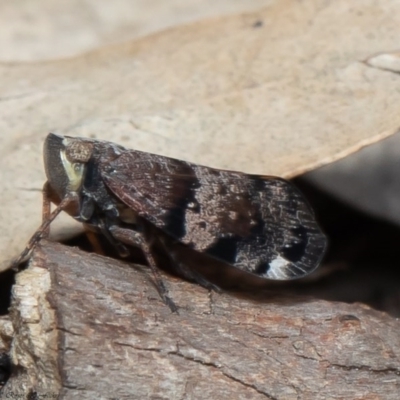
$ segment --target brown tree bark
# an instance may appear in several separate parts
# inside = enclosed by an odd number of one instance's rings
[[[217,294],[176,278],[164,276],[169,294],[180,307],[179,314],[172,314],[160,299],[146,267],[132,265],[58,244],[43,241],[34,252],[28,269],[18,274],[14,288],[11,318],[15,331],[11,354],[14,365],[12,377],[3,389],[2,397],[12,393],[27,397],[37,394],[39,398],[88,399],[397,399],[400,392],[400,321],[360,304],[355,305],[281,296],[263,291],[254,296],[231,293]]]

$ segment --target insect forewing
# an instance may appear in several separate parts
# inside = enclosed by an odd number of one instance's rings
[[[270,279],[291,279],[306,275],[317,267],[323,255],[326,245],[326,240],[315,219],[313,212],[300,192],[290,183],[280,178],[260,176],[209,168],[174,159],[133,150],[125,150],[119,157],[102,165],[101,176],[110,190],[124,203],[157,227],[177,240],[198,251],[209,255],[243,270]]]

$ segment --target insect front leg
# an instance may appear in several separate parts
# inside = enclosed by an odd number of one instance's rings
[[[11,267],[12,269],[17,270],[19,265],[28,258],[31,251],[43,237],[47,237],[49,232],[49,227],[51,223],[58,215],[62,211],[72,202],[76,201],[76,194],[72,193],[64,197],[64,198],[52,212],[50,212],[50,201],[49,186],[45,184],[43,191],[43,207],[42,218],[43,218],[41,226],[35,232],[28,242],[25,248],[17,258],[12,262]]]
[[[47,181],[46,181],[43,187],[42,192],[42,223],[50,218],[51,211],[50,188],[49,182]],[[49,235],[50,231],[49,226],[44,230],[42,237],[43,238],[47,238]]]
[[[114,225],[108,228],[114,238],[129,245],[141,248],[146,258],[152,273],[155,285],[158,292],[163,301],[170,308],[172,312],[177,312],[178,308],[172,300],[167,294],[167,290],[161,276],[151,249],[151,239],[149,240],[145,235],[143,231],[139,231],[119,227],[119,226]]]

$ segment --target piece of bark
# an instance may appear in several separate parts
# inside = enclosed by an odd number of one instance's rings
[[[5,316],[0,316],[0,352],[4,352],[2,351],[8,352],[10,347],[10,344],[12,340],[13,333],[13,328],[12,323],[8,315],[3,315]]]
[[[254,296],[230,293],[216,294],[176,278],[164,276],[171,297],[180,306],[179,314],[173,314],[161,301],[153,285],[147,268],[84,252],[58,244],[43,241],[35,250],[28,269],[18,274],[14,288],[11,316],[16,332],[12,346],[14,373],[3,390],[5,397],[10,391],[28,396],[34,393],[66,399],[263,399],[397,399],[400,391],[400,321],[362,305],[353,305],[300,298],[284,298],[263,291]]]
[[[10,371],[10,362],[8,354],[10,349],[13,333],[13,327],[10,319],[8,315],[4,316],[0,316],[0,395],[1,393],[1,389],[8,378]]]

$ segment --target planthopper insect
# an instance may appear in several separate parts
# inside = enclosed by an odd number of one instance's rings
[[[321,261],[326,245],[326,240],[317,223],[312,210],[300,192],[289,182],[280,178],[214,169],[162,156],[125,148],[110,142],[56,135],[50,132],[44,143],[44,160],[47,179],[43,189],[43,222],[13,266],[18,265],[41,238],[47,235],[50,224],[60,212],[64,210],[91,230],[104,235],[122,257],[129,254],[129,246],[141,247],[151,269],[158,292],[165,303],[175,312],[176,306],[168,296],[157,266],[157,261],[153,251],[155,242],[171,260],[177,273],[206,287],[214,287],[205,278],[174,260],[174,252],[168,249],[175,243],[259,277],[278,280],[287,280],[304,276],[313,271]],[[56,208],[51,213],[51,203],[57,204]]]

